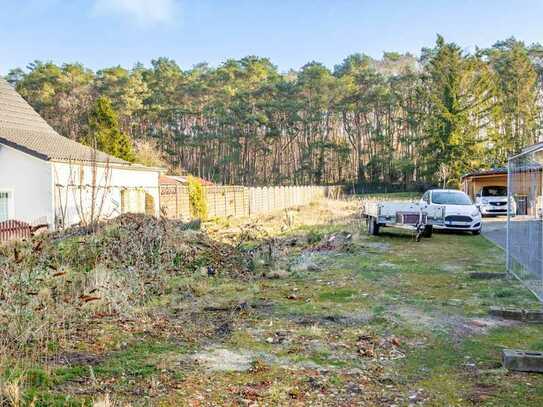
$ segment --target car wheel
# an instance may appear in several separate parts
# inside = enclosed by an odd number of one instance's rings
[[[475,235],[480,235],[481,231],[481,229],[476,230],[472,231],[472,234]]]
[[[379,224],[378,224],[376,219],[372,217],[368,217],[367,222],[368,220],[368,234],[375,236],[378,235],[379,231]]]
[[[433,228],[432,225],[426,225],[422,234],[423,237],[428,238],[432,237],[433,232]]]

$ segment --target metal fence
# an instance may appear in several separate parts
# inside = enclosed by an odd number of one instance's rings
[[[32,230],[31,226],[27,223],[15,220],[8,220],[0,223],[0,242],[4,242],[12,240],[27,238],[31,236]]]
[[[506,245],[506,254],[507,270],[517,278],[543,302],[543,239],[542,194],[543,147],[536,145],[509,159],[508,166],[508,211]]]

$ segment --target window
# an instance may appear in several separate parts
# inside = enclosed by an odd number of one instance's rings
[[[138,189],[125,189],[121,191],[121,213],[145,213],[146,203],[145,191]]]
[[[463,192],[447,191],[434,191],[432,194],[432,201],[434,204],[455,205],[472,205],[471,199]]]
[[[0,222],[4,221],[9,219],[9,201],[10,195],[8,192],[4,192],[0,191]]]
[[[488,197],[506,197],[507,195],[507,188],[503,186],[486,186],[482,188],[481,192],[481,196]]]
[[[425,192],[422,198],[423,201],[429,204],[430,202],[429,195],[431,194],[427,191],[428,192]]]

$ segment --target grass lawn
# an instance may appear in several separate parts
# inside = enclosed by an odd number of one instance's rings
[[[252,405],[413,405],[450,406],[479,405],[506,406],[543,406],[543,375],[506,372],[501,368],[500,351],[505,347],[543,351],[543,326],[504,321],[488,317],[488,309],[493,305],[535,308],[540,306],[528,292],[512,280],[470,280],[467,274],[472,271],[504,272],[504,252],[480,236],[436,233],[418,244],[408,232],[385,229],[379,237],[367,236],[357,214],[356,202],[326,202],[254,221],[244,219],[208,223],[209,234],[219,240],[237,242],[240,248],[254,251],[254,274],[258,277],[246,280],[197,274],[170,277],[166,291],[141,307],[138,319],[101,318],[88,325],[88,332],[75,334],[57,353],[57,358],[18,363],[4,359],[2,395],[19,399],[22,405],[34,401],[36,405],[75,405],[99,403],[173,406]]]

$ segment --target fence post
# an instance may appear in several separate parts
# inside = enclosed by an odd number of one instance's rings
[[[227,217],[228,203],[228,199],[227,194],[228,196],[228,191],[226,189],[222,192],[224,192],[224,216]]]
[[[181,215],[179,205],[179,186],[176,182],[175,187],[175,218],[177,219],[181,219]]]

